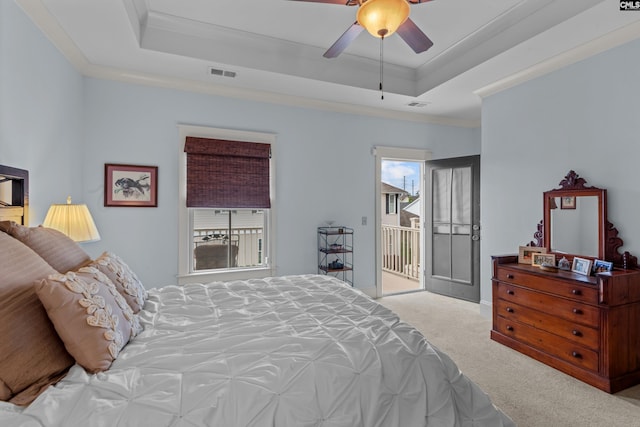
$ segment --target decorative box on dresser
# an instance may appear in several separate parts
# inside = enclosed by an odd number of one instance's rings
[[[517,256],[492,256],[493,322],[492,339],[609,393],[614,393],[640,382],[640,271],[616,269],[609,273],[601,273],[596,276],[586,276],[568,271],[546,272],[535,266],[518,263]]]
[[[493,318],[492,339],[609,393],[613,393],[640,383],[640,272],[636,257],[627,252],[618,253],[624,242],[607,216],[607,193],[605,189],[585,185],[586,181],[571,170],[560,183],[560,188],[543,192],[543,219],[527,248],[522,248],[519,255],[492,256],[492,290]],[[524,254],[533,250],[555,256],[555,260],[565,258],[570,263],[576,258],[589,262],[598,259],[609,263],[612,267],[611,271],[601,272],[583,271],[579,268],[564,270],[552,265],[537,266],[528,264]]]

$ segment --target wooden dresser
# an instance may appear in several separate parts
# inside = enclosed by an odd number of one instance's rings
[[[493,322],[492,339],[609,393],[617,392],[640,382],[640,270],[615,269],[609,273],[602,273],[595,276],[585,276],[567,271],[547,272],[536,266],[518,263],[518,256],[492,256]]]

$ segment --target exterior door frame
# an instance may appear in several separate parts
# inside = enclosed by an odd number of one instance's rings
[[[375,247],[376,257],[375,261],[376,271],[376,298],[383,296],[382,281],[382,251],[381,244],[382,240],[381,231],[382,222],[381,213],[382,209],[381,202],[381,169],[383,160],[391,160],[421,162],[423,163],[422,184],[423,194],[425,180],[424,165],[426,161],[431,160],[432,154],[429,150],[406,148],[377,146],[372,151],[375,156],[375,198]],[[420,261],[421,269],[424,271],[425,262],[424,237],[421,240],[421,248]],[[424,221],[425,207],[425,203],[421,203],[421,226],[423,230],[425,225]],[[425,274],[420,274],[421,285],[421,289],[424,289],[424,278]],[[422,193],[419,197],[425,197]]]

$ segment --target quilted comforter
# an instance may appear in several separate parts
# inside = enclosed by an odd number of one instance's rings
[[[249,426],[295,427],[314,426],[375,427],[452,426],[498,427],[515,425],[506,416],[493,406],[486,394],[460,372],[451,359],[434,347],[415,329],[398,319],[396,315],[360,292],[329,276],[305,275],[252,280],[171,286],[152,290],[141,316],[145,330],[125,347],[109,371],[91,376],[76,364],[62,381],[47,390],[25,409],[2,402],[0,406],[0,426],[218,426],[222,427]]]

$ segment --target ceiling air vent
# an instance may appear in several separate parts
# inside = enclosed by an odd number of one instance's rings
[[[232,71],[224,70],[211,67],[209,67],[209,74],[211,75],[227,77],[231,78],[235,78],[236,76],[236,72]]]
[[[412,107],[421,108],[426,106],[430,103],[426,102],[420,102],[414,101],[407,104],[405,105]]]

